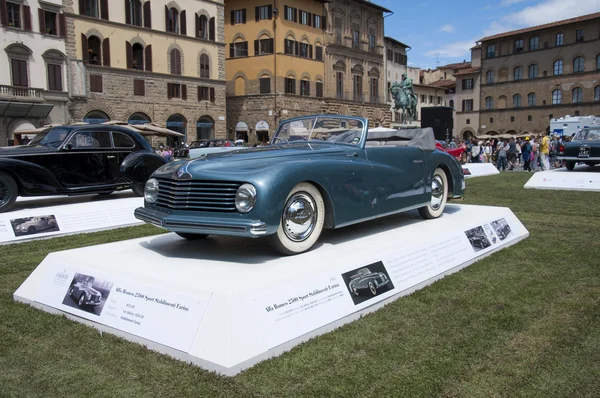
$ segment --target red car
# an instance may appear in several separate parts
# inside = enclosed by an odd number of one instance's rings
[[[436,148],[442,151],[446,152],[454,157],[462,164],[467,163],[467,158],[466,149],[461,147],[451,148],[445,141],[436,140]]]

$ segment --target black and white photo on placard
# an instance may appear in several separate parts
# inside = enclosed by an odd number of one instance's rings
[[[491,246],[492,244],[489,239],[484,230],[483,226],[479,226],[468,230],[465,233],[472,247],[475,252],[485,249]]]
[[[62,304],[96,315],[100,315],[111,291],[113,286],[113,282],[102,280],[89,275],[76,273],[68,288],[64,298]]]
[[[54,232],[60,230],[55,215],[44,215],[41,216],[17,218],[10,221],[13,231],[16,237],[27,235],[32,235],[42,233]]]
[[[502,218],[491,222],[491,225],[499,239],[502,240],[506,239],[511,233],[512,231],[509,224],[508,223],[505,218]]]
[[[346,272],[341,275],[348,289],[355,305],[356,305],[373,298],[387,291],[394,289],[394,286],[382,261],[378,262]]]

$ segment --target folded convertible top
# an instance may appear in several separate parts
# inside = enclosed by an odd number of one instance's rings
[[[379,140],[386,141],[395,141],[393,140],[408,141],[405,145],[416,147],[424,151],[434,151],[436,148],[435,139],[433,129],[428,127],[429,128],[417,129],[404,129],[394,130],[392,129],[368,130],[367,141],[375,141]]]

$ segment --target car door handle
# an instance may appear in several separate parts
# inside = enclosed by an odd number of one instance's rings
[[[348,154],[345,156],[352,157],[358,157],[358,153],[356,152]]]
[[[110,159],[115,159],[116,157],[116,155],[108,155],[107,158]]]

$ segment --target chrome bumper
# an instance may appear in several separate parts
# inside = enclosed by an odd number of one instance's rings
[[[266,223],[259,221],[251,220],[246,222],[234,221],[204,217],[195,217],[172,215],[166,214],[146,208],[140,207],[135,210],[134,214],[137,219],[156,226],[175,232],[234,236],[251,237],[258,237],[266,235],[268,231]]]

